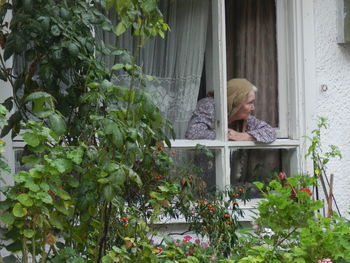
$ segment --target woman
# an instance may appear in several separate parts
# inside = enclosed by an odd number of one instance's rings
[[[255,86],[245,79],[231,79],[227,85],[228,130],[228,139],[238,141],[254,141],[266,143],[273,142],[276,138],[275,130],[265,122],[257,119],[253,116],[249,114],[255,110],[254,104],[255,100],[255,93],[257,90]],[[214,119],[215,111],[214,98],[210,96],[198,101],[196,109],[193,114],[189,123],[185,136],[188,139],[215,139]]]

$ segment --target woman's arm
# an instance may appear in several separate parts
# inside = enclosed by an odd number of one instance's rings
[[[188,139],[215,139],[216,135],[214,128],[214,117],[215,111],[214,100],[211,96],[198,101],[196,108],[189,122],[187,130],[185,136]]]
[[[275,129],[270,126],[270,125],[263,121],[259,120],[253,116],[249,116],[248,120],[247,121],[247,126],[246,133],[247,133],[253,137],[254,137],[257,142],[270,143],[276,140],[276,133]]]
[[[256,141],[256,138],[249,134],[250,133],[244,132],[238,132],[234,130],[229,128],[228,131],[228,138],[229,140],[238,141]]]

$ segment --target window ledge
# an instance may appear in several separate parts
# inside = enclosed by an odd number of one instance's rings
[[[197,144],[203,145],[209,148],[221,148],[226,146],[232,148],[256,149],[272,149],[276,148],[281,149],[290,149],[297,148],[300,144],[300,140],[284,139],[278,139],[271,143],[266,144],[264,143],[260,143],[249,141],[231,141],[209,140],[192,140],[179,139],[175,140],[171,140],[172,148],[195,148]]]

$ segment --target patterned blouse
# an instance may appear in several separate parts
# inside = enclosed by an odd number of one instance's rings
[[[215,129],[214,124],[215,108],[214,99],[213,97],[207,97],[198,101],[196,108],[189,122],[187,130],[185,136],[188,139],[215,139],[216,137]],[[247,127],[245,132],[249,134],[255,138],[257,142],[269,143],[276,140],[276,134],[275,129],[265,122],[258,119],[251,115],[247,118]]]

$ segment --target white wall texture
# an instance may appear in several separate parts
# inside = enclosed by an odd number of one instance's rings
[[[315,43],[315,65],[316,87],[305,87],[310,88],[318,89],[317,96],[317,101],[315,111],[315,116],[320,116],[328,118],[329,127],[322,135],[322,142],[325,149],[331,144],[337,145],[340,149],[343,156],[342,160],[336,159],[331,161],[328,166],[328,172],[335,175],[334,195],[341,209],[342,216],[348,216],[350,205],[350,44],[342,45],[337,44],[337,0],[314,0],[314,25],[315,29],[314,33]],[[321,91],[321,85],[326,85],[328,89],[325,91]]]

